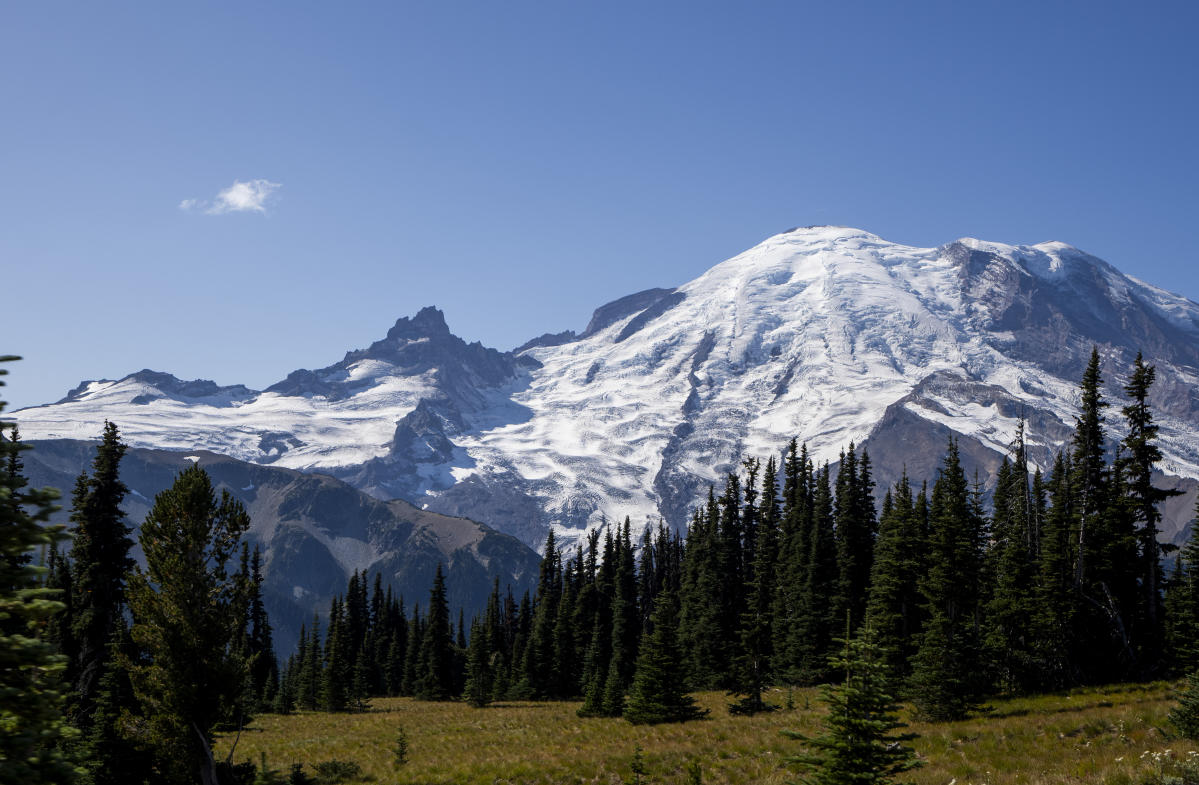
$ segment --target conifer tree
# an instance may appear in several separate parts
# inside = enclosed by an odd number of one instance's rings
[[[824,733],[813,740],[794,732],[784,731],[785,735],[805,742],[812,752],[788,760],[812,770],[812,777],[806,781],[816,785],[845,785],[849,783],[891,783],[894,777],[919,765],[913,750],[904,743],[914,738],[913,734],[893,734],[905,725],[897,718],[898,705],[888,691],[894,677],[889,673],[880,649],[874,639],[868,626],[857,638],[845,639],[843,655],[830,659],[830,668],[845,674],[843,683],[825,686],[822,699],[830,710],[823,721]]]
[[[464,696],[470,705],[477,708],[483,707],[491,702],[493,694],[493,679],[491,669],[492,656],[491,645],[485,624],[476,618],[472,623],[466,662],[466,679]]]
[[[250,561],[248,652],[250,664],[252,698],[263,708],[270,705],[278,685],[278,663],[274,650],[272,630],[263,600],[262,589],[263,579],[261,550],[256,544]]]
[[[1013,462],[1004,461],[999,470],[993,505],[989,576],[992,584],[986,607],[987,624],[984,643],[999,687],[1006,691],[1021,693],[1035,689],[1040,681],[1041,664],[1037,656],[1033,619],[1036,612],[1035,581],[1037,574],[1034,548],[1033,509],[1028,481],[1022,423],[1014,447]]]
[[[746,591],[746,608],[742,615],[737,654],[734,659],[730,693],[743,698],[730,706],[730,712],[752,714],[768,709],[761,695],[768,685],[772,647],[772,612],[777,550],[776,473],[774,461],[772,456],[767,463],[763,479],[763,505],[757,517],[753,564],[749,572],[752,581]]]
[[[872,631],[881,654],[892,674],[899,680],[907,675],[908,661],[914,653],[914,643],[920,627],[920,596],[918,586],[922,566],[920,556],[923,544],[910,483],[906,471],[885,498],[883,511],[879,519],[879,528],[865,621]]]
[[[1190,525],[1190,534],[1177,559],[1175,568],[1168,585],[1167,602],[1167,644],[1171,666],[1177,672],[1187,673],[1199,669],[1199,497],[1197,497],[1194,517]]]
[[[842,453],[836,484],[835,531],[838,572],[837,591],[833,599],[833,618],[842,618],[849,611],[854,629],[862,623],[865,613],[873,554],[875,518],[871,495],[873,482],[870,477],[868,457],[864,452],[861,461],[856,457],[855,445],[851,443],[847,452]]]
[[[637,645],[639,634],[634,559],[630,538],[630,521],[626,518],[618,543],[616,572],[614,582],[612,636],[612,654],[604,684],[602,712],[607,716],[620,716],[623,710],[625,695],[631,682],[636,662]]]
[[[623,713],[624,718],[634,724],[655,724],[667,722],[681,722],[699,718],[708,712],[699,708],[692,697],[686,693],[682,676],[682,659],[677,640],[677,599],[672,592],[666,591],[659,594],[655,604],[649,632],[642,640],[634,677]]]
[[[695,511],[688,534],[686,558],[683,565],[680,604],[680,633],[689,685],[695,688],[715,688],[725,673],[725,657],[720,598],[726,581],[722,575],[716,501],[710,487],[707,507]]]
[[[144,706],[152,742],[159,752],[158,762],[166,778],[189,779],[198,776],[204,785],[216,785],[216,770],[212,754],[213,728],[239,701],[248,667],[234,647],[242,619],[239,613],[241,584],[225,569],[250,521],[242,505],[225,491],[217,498],[208,475],[199,465],[192,465],[178,475],[172,487],[159,494],[141,526],[140,540],[147,568],[133,572],[127,592],[132,619],[131,638],[148,656],[148,661],[129,663],[135,693]]]
[[[349,660],[350,626],[341,597],[334,597],[331,603],[324,655],[324,665],[320,696],[320,703],[323,710],[331,712],[343,711],[348,708],[351,690],[352,664]]]
[[[798,453],[796,440],[792,438],[784,463],[783,503],[781,512],[778,565],[773,614],[772,667],[776,675],[792,683],[801,679],[800,664],[803,643],[801,621],[805,615],[802,604],[805,598],[812,524],[812,466],[807,454],[806,443]]]
[[[409,623],[408,642],[405,658],[403,679],[400,694],[406,696],[416,696],[420,688],[421,668],[421,654],[424,637],[425,624],[422,618],[419,605],[414,605],[412,618]]]
[[[1179,702],[1170,712],[1168,716],[1169,721],[1181,735],[1187,738],[1199,740],[1199,670],[1194,670],[1189,675],[1179,696]]]
[[[430,594],[429,606],[420,647],[419,669],[416,686],[416,696],[423,700],[447,700],[453,697],[452,680],[452,648],[453,644],[442,564],[438,564]]]
[[[18,451],[25,448],[13,435],[13,425],[0,422],[0,462],[8,468],[0,481],[0,663],[0,780],[1,785],[36,785],[74,782],[79,773],[61,749],[72,734],[63,718],[63,693],[58,676],[64,665],[63,658],[54,653],[51,643],[39,637],[39,630],[64,607],[54,597],[55,591],[41,586],[42,570],[32,565],[27,557],[28,552],[62,538],[61,527],[44,526],[53,511],[57,493],[50,489],[31,489],[21,472]],[[0,356],[0,363],[18,359],[10,356]]]
[[[73,546],[71,550],[73,581],[71,632],[77,658],[73,670],[76,680],[76,720],[83,728],[88,728],[100,680],[109,665],[110,644],[123,613],[126,576],[134,564],[128,553],[133,545],[121,506],[128,491],[119,476],[119,464],[127,447],[120,441],[116,426],[106,421],[101,442],[97,447],[90,476],[80,478],[74,495],[71,519],[73,526]]]
[[[919,587],[925,602],[925,623],[913,665],[912,685],[916,707],[921,716],[934,721],[962,719],[976,705],[981,687],[979,669],[979,589],[977,581],[980,567],[980,525],[961,464],[957,444],[951,437],[939,479],[934,486],[930,508],[929,565]]]
[[[808,563],[800,606],[801,616],[797,631],[799,636],[799,661],[797,670],[801,683],[819,683],[825,678],[833,631],[833,593],[838,585],[837,549],[833,525],[833,498],[830,485],[830,471],[827,462],[814,480],[813,513],[808,545]]]
[[[1071,480],[1074,476],[1068,454],[1059,451],[1045,487],[1051,498],[1051,503],[1045,516],[1037,568],[1037,610],[1032,621],[1042,688],[1059,689],[1077,681],[1076,669],[1070,646],[1076,611],[1076,596],[1072,555],[1072,533],[1074,494]]]
[[[1122,411],[1128,423],[1128,432],[1123,442],[1125,453],[1124,479],[1132,513],[1139,526],[1137,534],[1141,565],[1138,571],[1141,589],[1139,621],[1141,627],[1140,642],[1143,660],[1157,660],[1160,656],[1164,633],[1161,592],[1163,581],[1161,565],[1161,548],[1157,540],[1161,515],[1157,505],[1169,498],[1181,494],[1180,490],[1156,488],[1152,476],[1157,463],[1163,458],[1156,442],[1159,427],[1154,423],[1148,403],[1149,390],[1155,379],[1155,367],[1144,363],[1142,356],[1138,351],[1131,377],[1124,388],[1131,401]],[[1157,663],[1146,661],[1141,664],[1144,673]]]

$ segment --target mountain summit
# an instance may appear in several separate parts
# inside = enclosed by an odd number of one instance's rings
[[[1100,259],[1060,242],[1015,246],[966,238],[933,249],[900,245],[851,227],[798,228],[770,238],[676,289],[650,289],[598,308],[583,333],[546,334],[509,353],[453,337],[440,311],[430,307],[397,322],[384,339],[320,371],[297,371],[261,393],[141,373],[117,381],[89,382],[58,403],[13,413],[27,438],[96,438],[104,418],[113,419],[134,446],[211,450],[245,460],[334,475],[380,498],[403,498],[429,510],[481,520],[538,546],[550,525],[569,538],[613,518],[685,526],[690,509],[745,456],[777,454],[793,436],[807,442],[816,460],[834,462],[851,441],[870,450],[880,487],[906,468],[913,477],[932,476],[940,449],[951,433],[961,438],[963,454],[984,480],[995,470],[1024,417],[1032,458],[1045,467],[1069,437],[1077,407],[1076,388],[1092,346],[1100,347],[1109,400],[1119,401],[1124,378],[1138,349],[1159,370],[1151,401],[1161,428],[1162,471],[1190,490],[1199,476],[1199,304],[1128,277]],[[1166,512],[1177,535],[1192,495]],[[1108,428],[1117,439],[1122,425],[1113,413]]]

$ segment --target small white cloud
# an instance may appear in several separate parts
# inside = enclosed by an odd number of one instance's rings
[[[263,179],[256,179],[244,182],[236,180],[232,185],[218,193],[213,201],[194,199],[184,199],[179,204],[179,209],[184,211],[203,210],[205,214],[216,215],[234,212],[252,212],[265,213],[268,200],[282,185]]]

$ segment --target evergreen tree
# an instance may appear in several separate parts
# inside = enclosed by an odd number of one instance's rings
[[[757,516],[753,564],[749,572],[752,580],[746,591],[746,608],[742,615],[737,652],[733,662],[731,693],[743,698],[730,706],[730,712],[752,714],[768,709],[761,695],[768,685],[772,644],[772,621],[773,592],[776,582],[777,535],[776,472],[773,457],[768,460],[763,479],[763,505]]]
[[[416,686],[416,696],[423,700],[448,700],[454,695],[452,687],[452,648],[453,644],[444,576],[441,564],[438,564],[430,594],[429,606],[420,647],[419,669]]]
[[[783,504],[781,513],[779,553],[773,615],[773,669],[776,675],[791,682],[802,680],[800,665],[804,643],[801,623],[806,616],[803,604],[805,599],[812,525],[812,491],[814,484],[806,443],[798,454],[796,440],[792,438],[784,464]]]
[[[840,620],[849,611],[854,629],[864,620],[873,554],[874,536],[876,527],[868,456],[864,452],[860,462],[856,455],[855,446],[851,443],[847,452],[842,453],[836,482],[835,519],[836,554],[838,569],[837,591],[833,598],[832,615]]]
[[[618,543],[616,574],[614,582],[612,636],[612,653],[604,686],[602,711],[605,716],[620,716],[623,710],[625,695],[632,680],[636,659],[639,634],[637,622],[638,618],[634,558],[631,542],[630,521],[626,518]]]
[[[123,620],[118,620],[110,645],[109,661],[95,693],[94,708],[88,730],[85,735],[80,757],[86,764],[88,785],[130,785],[152,781],[152,759],[133,741],[124,724],[144,722],[144,718],[133,715],[131,708],[136,708],[129,677],[122,663],[129,653],[131,643]]]
[[[484,623],[476,618],[472,623],[466,662],[466,680],[464,696],[470,705],[480,709],[492,701],[493,679],[491,669],[492,658],[491,643]]]
[[[1199,670],[1194,670],[1188,676],[1184,687],[1179,696],[1179,703],[1170,712],[1168,716],[1169,721],[1181,735],[1187,738],[1199,740]]]
[[[116,426],[107,421],[93,461],[91,475],[81,478],[76,487],[71,518],[73,526],[73,544],[70,557],[73,565],[72,634],[77,659],[73,670],[76,680],[76,720],[84,728],[89,727],[99,683],[109,665],[110,644],[123,613],[126,576],[135,564],[128,554],[133,545],[121,506],[128,491],[119,476],[119,464],[127,447],[120,441]]]
[[[61,750],[72,734],[64,720],[62,686],[58,677],[64,666],[63,658],[54,653],[52,644],[38,635],[48,621],[64,607],[54,597],[56,591],[41,586],[42,570],[31,565],[27,553],[63,537],[60,527],[44,526],[53,511],[57,493],[50,489],[32,490],[21,473],[18,451],[25,447],[14,437],[11,423],[0,423],[0,459],[7,468],[0,485],[0,674],[0,785],[34,785],[75,782],[78,772]],[[16,359],[10,356],[0,356],[0,363]]]
[[[416,696],[420,688],[421,670],[421,654],[424,637],[425,625],[421,616],[419,604],[413,607],[413,616],[409,623],[408,642],[404,665],[404,673],[400,694],[406,696]]]
[[[1072,553],[1072,532],[1074,496],[1072,484],[1073,473],[1068,453],[1058,452],[1046,488],[1051,497],[1051,504],[1045,516],[1041,540],[1036,588],[1037,609],[1032,621],[1042,688],[1059,689],[1077,681],[1077,670],[1071,650],[1072,631],[1075,625],[1076,599]],[[1041,497],[1038,491],[1038,504],[1042,504]]]
[[[923,544],[910,482],[905,472],[892,491],[887,493],[880,518],[865,622],[873,632],[881,654],[892,674],[899,680],[907,675],[907,664],[914,652],[914,643],[920,627],[920,595],[918,587],[922,565],[920,555]]]
[[[634,724],[655,724],[667,722],[681,722],[706,716],[707,711],[700,709],[686,692],[682,678],[682,659],[677,640],[677,599],[672,592],[662,592],[656,600],[649,633],[643,637],[633,680],[623,714],[624,718]]]
[[[914,734],[893,734],[895,730],[905,727],[897,718],[898,704],[887,691],[894,678],[888,671],[881,651],[867,626],[859,637],[845,640],[843,656],[830,658],[830,668],[845,674],[844,683],[825,686],[822,699],[830,710],[823,721],[824,734],[811,740],[798,733],[783,731],[787,736],[805,741],[812,752],[789,760],[812,770],[811,785],[846,785],[850,783],[890,783],[894,777],[919,765],[913,750],[903,743],[914,738]]]
[[[320,695],[320,705],[325,711],[334,712],[343,711],[348,708],[350,699],[352,671],[352,664],[349,660],[350,626],[341,597],[334,597],[331,603],[324,655],[324,664]]]
[[[819,683],[825,679],[833,632],[833,593],[838,585],[837,547],[833,527],[833,499],[830,486],[830,471],[827,462],[814,480],[812,523],[808,540],[808,561],[800,604],[801,614],[797,630],[799,661],[796,669],[799,681],[803,683]]]
[[[934,486],[931,503],[928,567],[921,582],[920,590],[925,602],[925,623],[914,662],[912,681],[915,704],[922,717],[936,721],[962,719],[976,705],[981,689],[979,666],[979,598],[978,576],[980,571],[979,532],[981,527],[961,465],[957,443],[951,438],[939,478]]]
[[[711,487],[706,508],[696,510],[688,533],[686,558],[683,564],[680,603],[680,639],[683,648],[688,684],[694,688],[709,689],[718,686],[726,670],[726,655],[721,620],[720,598],[726,585],[721,569],[717,506]]]
[[[1175,671],[1185,673],[1199,669],[1199,496],[1196,500],[1195,516],[1190,525],[1190,534],[1176,561],[1176,565],[1168,585],[1167,600],[1167,634],[1166,641],[1170,662]]]
[[[1128,423],[1128,432],[1123,442],[1125,457],[1123,474],[1132,514],[1140,527],[1137,534],[1140,557],[1139,579],[1141,587],[1139,619],[1142,672],[1149,672],[1158,664],[1164,636],[1161,602],[1163,578],[1161,563],[1161,548],[1157,540],[1161,515],[1158,504],[1183,492],[1173,489],[1161,489],[1154,486],[1152,475],[1163,455],[1155,442],[1159,428],[1154,422],[1147,402],[1149,390],[1155,379],[1155,367],[1144,363],[1142,356],[1138,351],[1131,377],[1124,388],[1131,401],[1122,411]]]
[[[1036,610],[1035,582],[1037,575],[1035,552],[1036,543],[1032,518],[1034,512],[1029,486],[1022,423],[1014,447],[1013,462],[1004,461],[1000,468],[993,502],[992,541],[988,574],[992,585],[986,608],[987,625],[984,644],[994,669],[997,685],[1005,691],[1021,693],[1037,688],[1041,678],[1041,664],[1037,656],[1033,620]]]
[[[263,600],[262,589],[263,579],[261,550],[255,546],[250,562],[248,651],[250,666],[252,696],[261,708],[271,705],[278,684],[278,663],[274,650],[272,631]]]
[[[158,750],[158,763],[166,779],[190,779],[198,775],[203,785],[216,784],[215,763],[212,756],[213,727],[238,703],[247,673],[246,663],[233,648],[239,628],[239,582],[225,569],[250,521],[242,505],[225,491],[217,499],[208,474],[196,464],[179,473],[172,487],[159,494],[143,522],[139,541],[146,559],[146,569],[134,571],[126,593],[133,620],[131,638],[148,656],[148,662],[129,663],[135,693],[145,707],[151,741]]]

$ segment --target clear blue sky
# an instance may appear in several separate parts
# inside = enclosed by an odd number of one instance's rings
[[[1062,239],[1149,281],[1199,300],[1199,127],[1199,3],[660,3],[80,3],[8,3],[0,15],[0,276],[4,289],[1,352],[25,354],[3,396],[17,406],[56,400],[82,378],[117,377],[144,367],[262,388],[298,367],[321,367],[383,335],[394,319],[435,303],[462,337],[506,350],[541,332],[583,328],[594,306],[643,288],[678,285],[767,236],[795,225],[829,223],[855,225],[899,242],[934,246],[965,235],[1020,244]]]

